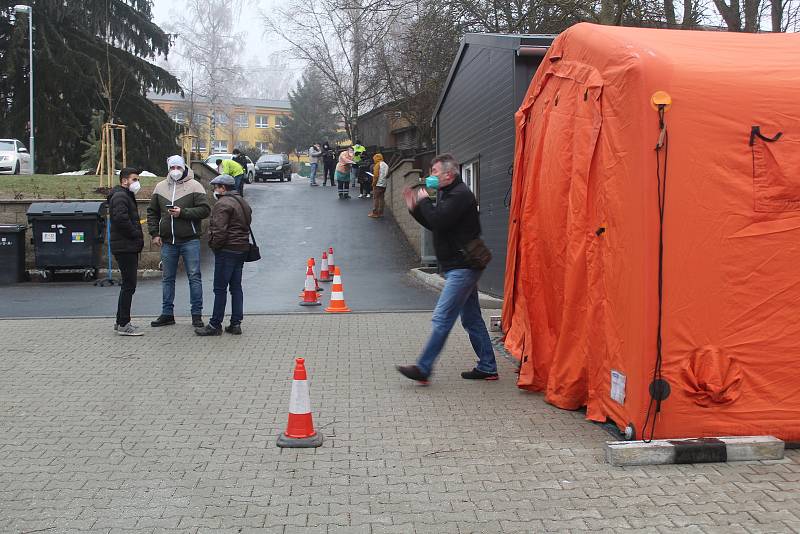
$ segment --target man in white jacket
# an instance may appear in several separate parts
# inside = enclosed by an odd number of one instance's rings
[[[309,148],[308,153],[311,168],[310,175],[310,186],[317,186],[316,179],[316,175],[320,158],[322,155],[322,151],[320,146],[317,142]]]

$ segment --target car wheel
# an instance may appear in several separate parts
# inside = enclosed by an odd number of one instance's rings
[[[16,175],[18,175],[20,172],[20,165],[19,161],[17,161],[15,166],[14,173]]]
[[[252,184],[254,180],[254,178],[253,173],[248,173],[247,176],[247,182],[248,184]]]
[[[284,177],[282,176],[279,178],[280,182],[284,182]]]
[[[290,173],[287,178],[288,181],[291,182],[292,177]]]

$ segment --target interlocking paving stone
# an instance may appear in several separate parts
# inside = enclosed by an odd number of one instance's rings
[[[495,383],[462,381],[458,373],[474,365],[468,336],[455,327],[429,387],[420,387],[399,376],[393,366],[412,362],[429,331],[428,313],[378,313],[374,314],[247,316],[242,337],[196,338],[187,324],[147,330],[142,338],[118,338],[111,333],[112,320],[0,320],[0,532],[168,532],[351,533],[626,532],[800,532],[800,451],[788,450],[782,461],[616,468],[604,463],[603,443],[611,437],[600,427],[585,421],[582,412],[566,412],[544,403],[542,396],[516,389],[512,363],[498,355],[501,379]],[[315,425],[326,441],[319,449],[277,449],[274,441],[286,423],[294,357],[306,357]]]

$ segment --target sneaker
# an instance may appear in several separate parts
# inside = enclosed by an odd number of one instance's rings
[[[379,217],[374,212],[370,212],[369,214],[368,212],[368,217],[375,218]]]
[[[423,374],[421,370],[415,365],[411,365],[409,366],[397,366],[397,370],[404,376],[410,379],[426,385],[429,383],[428,378],[430,376]]]
[[[202,319],[202,315],[192,315],[192,326],[196,328],[203,328],[205,325]]]
[[[152,327],[158,327],[171,325],[175,325],[175,320],[173,315],[164,315],[162,314],[155,320],[150,323]]]
[[[139,328],[135,326],[130,323],[126,325],[122,326],[118,326],[117,330],[117,334],[123,336],[142,336],[143,332]]]
[[[240,324],[232,324],[224,328],[226,333],[232,334],[235,335],[241,335],[242,333],[241,327]]]
[[[201,328],[195,328],[196,335],[201,336],[220,336],[222,332],[222,328],[215,328],[209,324]]]
[[[345,194],[344,199],[351,199],[351,196],[349,194]]]
[[[359,194],[358,197],[359,198],[363,198],[364,196],[363,194]]]
[[[493,381],[498,380],[498,373],[486,373],[474,368],[473,370],[461,373],[461,377],[464,379],[473,380],[484,380]]]
[[[372,195],[368,194],[367,193],[366,198],[371,198],[371,196]]]
[[[118,331],[118,327],[119,325],[115,323],[113,328],[114,332],[117,332]]]
[[[320,184],[314,183],[309,184],[312,186],[317,186]]]

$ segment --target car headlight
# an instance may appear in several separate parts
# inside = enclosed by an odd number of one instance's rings
[[[276,167],[275,170],[281,170],[284,168],[282,167],[284,166],[280,165]]]
[[[10,156],[2,155],[4,156],[0,156],[0,161],[7,161],[11,159],[11,157]]]

